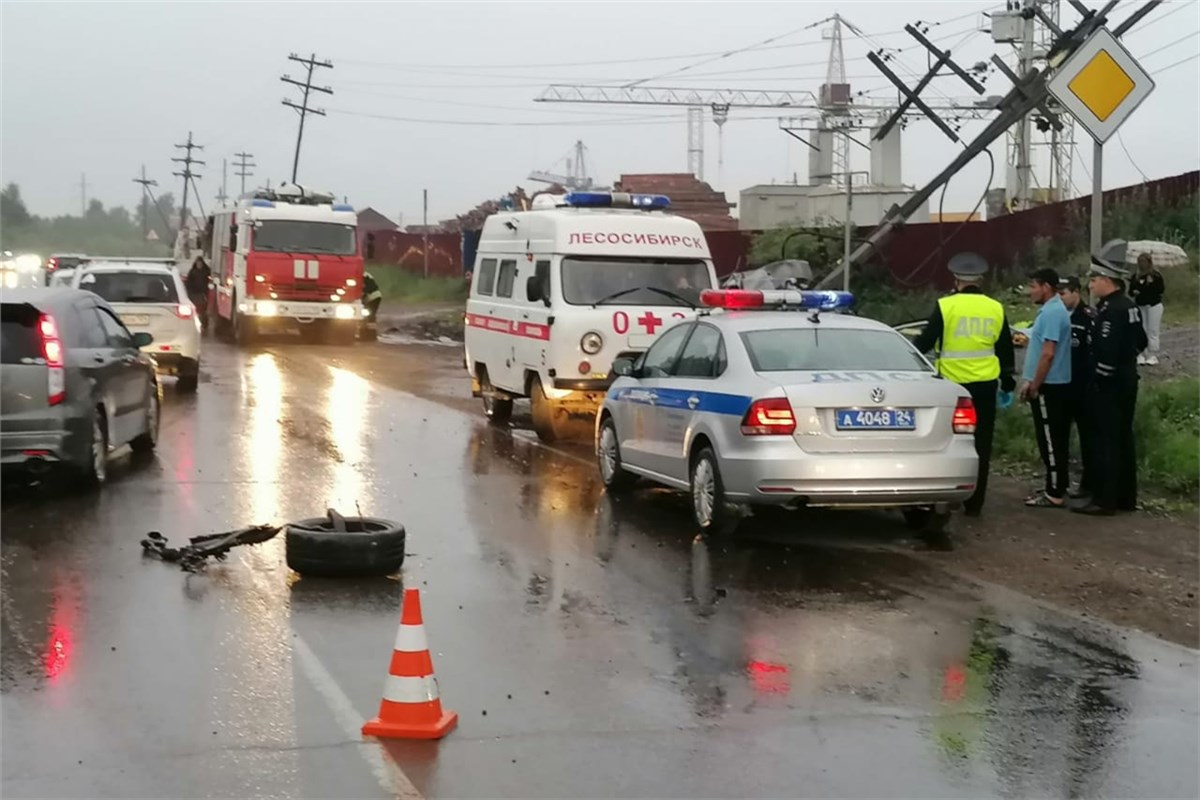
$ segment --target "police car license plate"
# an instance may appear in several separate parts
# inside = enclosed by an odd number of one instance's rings
[[[915,414],[912,408],[899,408],[897,409],[836,409],[836,427],[840,430],[915,430]]]
[[[122,321],[129,327],[140,327],[149,325],[149,315],[143,315],[131,314],[121,316]]]

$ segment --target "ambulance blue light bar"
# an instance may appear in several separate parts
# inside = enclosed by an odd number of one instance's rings
[[[275,208],[275,203],[269,200],[260,198],[252,199],[252,206],[254,207]]]
[[[571,192],[564,196],[565,204],[572,207],[585,208],[589,207],[634,208],[646,210],[661,210],[670,207],[670,198],[664,195],[640,194],[605,192]]]
[[[332,204],[332,211],[339,212],[353,212],[354,210],[352,205],[342,203],[344,204]]]
[[[852,293],[841,291],[798,290],[771,290],[767,291],[732,289],[706,290],[701,293],[700,302],[708,307],[730,309],[763,309],[800,308],[813,310],[830,311],[848,309],[853,305],[854,299]]]

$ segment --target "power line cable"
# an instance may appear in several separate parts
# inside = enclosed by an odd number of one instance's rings
[[[1131,154],[1124,141],[1120,129],[1117,132],[1117,138],[1121,147],[1131,164],[1141,176],[1144,182],[1149,182],[1150,180],[1146,174],[1138,165]]]
[[[1200,58],[1200,53],[1197,53],[1160,68],[1150,73],[1152,75],[1157,75],[1175,67]]]
[[[1182,37],[1167,44],[1161,46],[1147,53],[1142,54],[1139,58],[1143,59],[1147,58],[1172,47],[1200,35],[1200,31],[1192,31],[1192,32]]]

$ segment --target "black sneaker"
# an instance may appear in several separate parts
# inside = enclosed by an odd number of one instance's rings
[[[1071,512],[1092,516],[1116,516],[1116,510],[1111,508],[1105,508],[1094,503],[1090,503],[1084,506],[1071,508]]]

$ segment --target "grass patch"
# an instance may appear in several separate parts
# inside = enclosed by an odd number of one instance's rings
[[[1143,381],[1140,386],[1135,421],[1135,432],[1139,469],[1139,487],[1147,496],[1148,501],[1170,508],[1194,507],[1200,487],[1200,377],[1180,377],[1153,384]],[[994,457],[998,466],[1009,474],[1034,475],[1041,473],[1041,465],[1028,406],[1015,403],[1011,408],[998,414],[994,443]],[[1073,431],[1071,452],[1077,458],[1080,450]]]
[[[413,304],[460,303],[466,300],[468,288],[466,281],[460,277],[447,278],[443,277],[425,278],[395,266],[373,264],[366,267],[377,282],[386,302]]]

